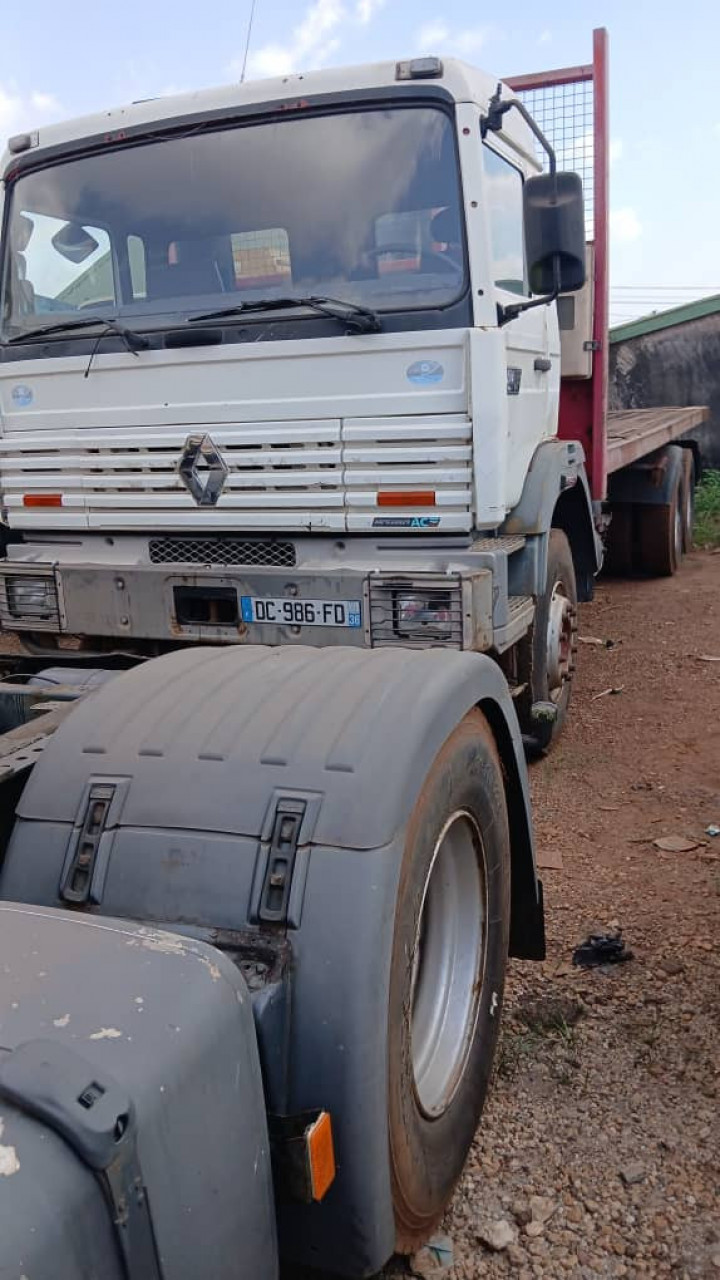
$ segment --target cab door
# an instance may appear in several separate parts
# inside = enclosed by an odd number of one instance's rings
[[[539,443],[556,432],[560,369],[556,342],[549,341],[554,309],[541,305],[522,312],[503,326],[507,387],[508,429],[505,502],[508,511],[518,502],[531,459]],[[492,275],[497,303],[502,309],[529,297],[523,230],[523,175],[510,150],[499,138],[482,144],[484,187],[489,231]]]

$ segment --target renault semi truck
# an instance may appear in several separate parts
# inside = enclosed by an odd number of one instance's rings
[[[605,32],[596,32],[590,65],[506,81],[440,56],[311,73],[145,102],[11,138],[2,166],[0,385],[0,620],[4,634],[0,718],[0,1273],[33,1279],[276,1280],[279,1259],[358,1278],[419,1247],[442,1220],[477,1127],[497,1045],[507,957],[544,957],[543,901],[534,853],[524,749],[550,747],[566,719],[577,646],[577,601],[590,598],[610,527],[613,555],[628,568],[672,573],[689,541],[695,457],[689,434],[702,409],[607,415],[607,72]]]

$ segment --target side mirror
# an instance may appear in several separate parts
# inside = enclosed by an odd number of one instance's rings
[[[98,249],[100,243],[83,227],[78,223],[67,222],[52,238],[51,243],[58,253],[70,262],[78,264],[82,263]]]
[[[542,174],[527,179],[523,187],[525,237],[530,287],[533,294],[552,294],[559,283],[559,293],[578,291],[585,284],[586,262],[584,207],[582,184],[579,175],[573,172],[558,172],[554,175]]]

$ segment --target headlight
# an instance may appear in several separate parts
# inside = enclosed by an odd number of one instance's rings
[[[388,645],[415,647],[447,646],[460,649],[463,645],[462,579],[458,573],[419,574],[408,577],[373,572],[368,579],[371,641],[374,647]]]
[[[6,586],[8,611],[13,618],[33,618],[46,621],[57,615],[57,597],[54,579],[47,578],[14,576],[7,579]]]
[[[395,625],[398,635],[402,638],[417,637],[441,641],[450,639],[451,635],[452,611],[450,594],[440,591],[435,591],[431,594],[423,595],[408,595],[397,593],[395,597],[396,621]]]

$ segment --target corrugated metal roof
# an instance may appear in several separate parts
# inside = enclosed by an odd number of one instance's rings
[[[669,309],[659,313],[655,313],[621,325],[610,328],[609,339],[611,344],[642,336],[660,330],[672,327],[716,313],[720,313],[720,293]]]

